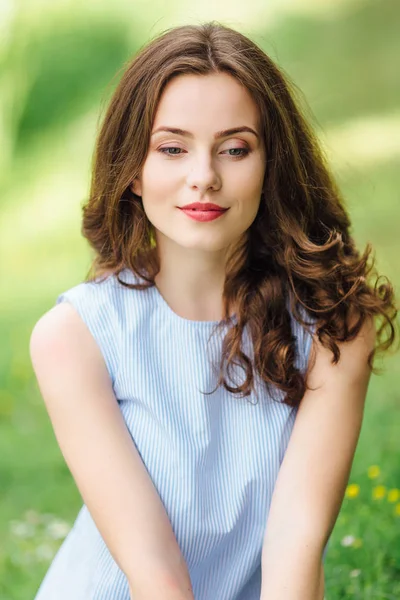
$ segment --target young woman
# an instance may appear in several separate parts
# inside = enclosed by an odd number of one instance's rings
[[[95,251],[91,271],[85,280],[59,296],[55,306],[37,321],[29,341],[32,363],[59,445],[84,501],[72,529],[54,559],[37,593],[36,600],[322,600],[324,593],[323,556],[344,495],[360,430],[374,354],[394,343],[396,310],[391,283],[371,283],[370,245],[360,254],[351,235],[348,215],[313,134],[306,123],[280,70],[258,46],[238,32],[214,22],[169,29],[142,49],[127,66],[111,100],[98,137],[90,195],[83,212],[83,233]]]

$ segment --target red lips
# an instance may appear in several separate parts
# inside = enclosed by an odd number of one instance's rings
[[[188,204],[179,208],[183,209],[190,210],[213,211],[223,211],[227,210],[227,209],[213,203],[209,203],[193,202],[195,203]]]

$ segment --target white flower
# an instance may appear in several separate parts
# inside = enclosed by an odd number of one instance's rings
[[[70,530],[70,526],[67,522],[60,520],[56,519],[47,525],[46,529],[46,533],[53,539],[64,539]]]
[[[48,544],[40,544],[36,549],[35,554],[37,559],[40,560],[49,561],[53,558],[54,554],[54,549]]]
[[[11,520],[9,526],[10,526],[10,530],[12,534],[18,537],[25,538],[33,537],[35,534],[35,527],[30,523],[26,523],[21,521]]]
[[[350,577],[355,578],[353,577],[358,577],[361,573],[361,569],[355,569],[350,572]]]
[[[356,538],[352,535],[346,535],[341,541],[341,545],[345,547],[349,547],[350,546],[354,543],[355,539]]]

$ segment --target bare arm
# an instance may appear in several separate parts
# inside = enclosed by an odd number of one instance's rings
[[[128,431],[113,391],[111,381],[99,347],[79,315],[68,302],[54,307],[39,319],[32,332],[30,342],[30,356],[37,379],[59,446],[83,499],[112,555],[128,580],[132,596],[137,600],[146,600],[151,598],[193,600],[189,575],[164,507]]]
[[[371,321],[365,323],[355,340],[339,344],[341,353],[339,364],[331,365],[332,353],[314,339],[316,361],[308,376],[308,384],[316,390],[307,390],[301,402],[286,453],[275,486],[266,529],[262,555],[262,585],[261,600],[323,600],[324,588],[324,575],[322,565],[322,553],[332,531],[341,506],[361,428],[365,401],[370,375],[367,358],[375,343],[375,326]]]

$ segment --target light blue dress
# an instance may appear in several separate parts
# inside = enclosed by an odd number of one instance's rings
[[[223,334],[216,334],[208,341],[216,322],[187,320],[177,315],[169,306],[155,286],[145,291],[128,289],[120,285],[115,276],[109,276],[104,282],[80,283],[59,296],[56,303],[68,301],[75,307],[100,347],[112,381],[115,395],[127,426],[165,507],[190,574],[195,600],[259,600],[261,587],[261,553],[268,512],[276,478],[293,428],[297,410],[272,400],[256,373],[256,394],[242,399],[221,388],[209,396],[200,394],[215,389],[217,378],[210,361],[218,366]],[[126,577],[116,564],[92,519],[87,507],[83,505],[72,528],[55,556],[34,600],[130,600]],[[298,355],[295,364],[305,370],[312,339],[292,316],[292,326],[297,337]],[[251,340],[246,329],[243,344],[248,357],[253,357]],[[141,281],[126,268],[119,277],[130,282]],[[243,381],[244,370],[237,368],[233,385]]]

